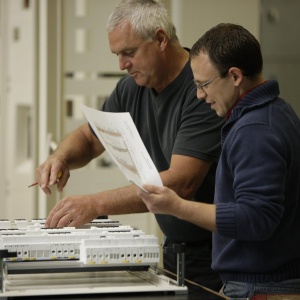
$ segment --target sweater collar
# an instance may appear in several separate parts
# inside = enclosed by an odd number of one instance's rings
[[[271,81],[267,81],[251,90],[242,95],[239,100],[236,104],[234,108],[232,109],[228,119],[222,129],[221,134],[221,145],[223,145],[230,130],[236,121],[249,111],[250,111],[271,101],[277,98],[279,94],[279,87],[278,82],[274,80],[269,80]]]
[[[278,97],[280,92],[278,82],[275,80],[268,80],[241,95],[236,103],[232,109],[228,112],[227,119],[227,123],[235,120],[242,116],[246,112],[258,106],[264,105],[264,104],[273,100]]]

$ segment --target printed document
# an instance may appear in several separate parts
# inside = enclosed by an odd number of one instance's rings
[[[159,186],[163,185],[159,174],[143,142],[129,113],[117,113],[105,112],[93,109],[83,105],[81,108],[84,113],[90,125],[101,142],[116,164],[128,180],[141,188],[143,184],[150,184]]]

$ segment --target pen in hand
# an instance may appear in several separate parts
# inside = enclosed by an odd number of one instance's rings
[[[62,171],[59,171],[57,175],[57,179],[59,179],[62,175]],[[38,182],[36,182],[28,186],[28,188],[33,186],[38,185]]]

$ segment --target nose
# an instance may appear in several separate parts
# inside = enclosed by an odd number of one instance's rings
[[[197,89],[197,98],[200,99],[205,99],[207,95],[202,89]]]
[[[120,70],[124,70],[129,68],[130,64],[130,60],[129,62],[124,56],[120,55],[119,56],[119,66]]]

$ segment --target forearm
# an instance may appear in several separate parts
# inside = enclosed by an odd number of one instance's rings
[[[96,194],[90,195],[94,200],[95,205],[95,209],[99,215],[115,215],[135,213],[139,213],[148,212],[147,208],[143,201],[137,196],[136,189],[135,185],[127,186],[111,190],[101,192]]]
[[[190,222],[198,226],[213,232],[217,231],[216,224],[216,205],[212,204],[208,204],[204,203],[185,200],[183,200],[179,203],[179,207],[172,213],[178,218]]]
[[[216,205],[193,201],[184,199],[180,197],[172,190],[166,187],[162,187],[150,185],[144,185],[143,187],[147,192],[141,189],[137,190],[137,194],[143,201],[149,210],[155,214],[166,214],[171,215],[179,219],[187,221],[205,229],[214,232],[217,230],[216,225]]]
[[[52,157],[58,157],[65,162],[69,169],[74,169],[79,168],[86,165],[93,159],[102,153],[104,149],[99,140],[94,137],[89,128],[87,124],[85,124],[64,138],[52,155],[50,155],[49,160]]]

